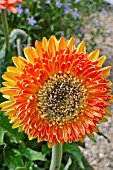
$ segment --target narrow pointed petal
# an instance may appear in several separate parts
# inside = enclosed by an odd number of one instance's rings
[[[6,101],[2,103],[1,102],[0,107],[6,107],[11,105],[13,103],[10,101]]]
[[[34,58],[31,52],[28,51],[32,51],[29,49],[32,47],[28,47],[24,49],[24,52],[25,56],[29,63],[35,64],[34,63]]]
[[[76,53],[78,53],[78,54],[82,52],[84,53],[86,50],[85,42],[83,40],[77,47]]]
[[[98,59],[100,52],[99,50],[96,50],[94,51],[88,55],[88,57],[91,61],[95,62],[94,61],[98,60]]]
[[[106,56],[103,56],[99,58],[97,66],[102,66],[105,60],[106,60]]]
[[[63,49],[67,48],[66,47],[66,41],[64,37],[61,37],[59,41],[59,43],[58,50]]]
[[[53,56],[56,50],[56,45],[54,39],[54,37],[51,37],[48,42],[48,52],[49,50],[52,54]]]
[[[104,78],[107,78],[109,76],[111,68],[113,67],[109,66],[108,67],[102,68],[102,74]]]
[[[43,48],[40,42],[38,41],[36,41],[35,44],[38,56],[41,58],[42,58],[42,50]]]
[[[104,117],[98,122],[108,122],[108,119]]]
[[[14,129],[20,126],[20,121],[17,121],[17,122],[13,124],[12,128]]]
[[[46,52],[48,48],[48,42],[46,38],[44,36],[42,40],[42,45],[43,49],[45,49]]]
[[[74,50],[74,46],[75,38],[73,37],[71,37],[67,44],[67,46],[71,52]]]
[[[107,108],[105,108],[105,115],[111,117],[112,117],[112,115],[111,111]]]

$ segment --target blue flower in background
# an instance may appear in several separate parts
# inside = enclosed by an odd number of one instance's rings
[[[93,20],[93,21],[95,28],[99,28],[100,26],[100,24],[95,20]]]
[[[27,19],[28,21],[28,25],[34,26],[36,23],[36,21],[33,16],[32,17],[28,17]]]
[[[64,6],[66,9],[70,8],[71,4],[69,3],[65,3]]]
[[[17,13],[20,14],[23,12],[22,5],[23,4],[19,4],[17,7]]]
[[[106,13],[105,9],[103,9],[102,8],[101,13],[104,17],[106,14]]]
[[[79,16],[78,12],[76,11],[78,10],[72,10],[71,8],[71,4],[69,3],[65,3],[64,6],[64,13],[67,14],[71,14],[74,19],[77,19]]]
[[[12,45],[14,46],[12,47],[17,48],[17,44],[16,43]]]
[[[37,0],[34,0],[34,2],[37,2]]]
[[[32,43],[27,43],[29,44],[23,44],[24,48],[32,45],[30,44]]]
[[[46,4],[50,4],[51,2],[51,0],[46,0],[45,3]]]
[[[79,14],[78,14],[77,10],[74,10],[73,12],[73,10],[70,12],[73,18],[75,19],[79,18]]]
[[[56,7],[58,8],[60,8],[64,5],[58,0],[56,0]]]
[[[71,7],[70,9],[71,4],[69,3],[65,3],[64,6],[64,13],[66,14],[70,13]]]
[[[25,10],[25,14],[29,14],[30,12],[29,8],[26,8]]]
[[[75,0],[75,3],[79,3],[81,1],[79,0]]]

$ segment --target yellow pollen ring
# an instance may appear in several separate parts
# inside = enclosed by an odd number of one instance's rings
[[[41,118],[48,120],[49,122],[64,123],[68,121],[73,120],[80,114],[82,113],[83,108],[85,104],[86,96],[85,98],[86,92],[86,90],[84,86],[82,85],[81,84],[80,80],[76,79],[77,78],[70,75],[62,74],[55,74],[55,75],[50,77],[46,82],[43,87],[39,90],[37,94],[38,98],[37,104],[37,108],[40,114]]]

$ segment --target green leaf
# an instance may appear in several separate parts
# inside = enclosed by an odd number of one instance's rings
[[[82,153],[79,148],[75,143],[70,143],[72,144],[68,143],[64,143],[63,148],[63,152],[67,152],[71,154],[72,156],[73,154],[73,156],[77,161],[77,162],[81,169],[85,169],[84,165],[82,161],[83,154]]]
[[[95,137],[87,136],[95,143],[97,143],[97,139],[96,141]]]
[[[39,160],[44,161],[46,161],[45,155],[44,155],[40,152],[35,151],[29,148],[26,148],[24,144],[22,143],[21,142],[19,149],[19,150],[23,157],[24,155],[28,160],[33,161]]]
[[[0,145],[6,144],[4,142],[4,136],[6,132],[6,130],[1,127],[0,128]]]
[[[85,148],[85,142],[83,143],[79,141],[75,143],[77,144],[77,145],[83,148]]]
[[[72,160],[70,156],[64,168],[64,170],[68,170],[71,164],[72,164]]]
[[[92,167],[84,156],[84,154],[82,159],[84,164],[85,170],[94,170],[93,167]]]
[[[18,167],[14,170],[27,170],[26,167]]]
[[[26,170],[29,170],[27,169],[32,170],[45,170],[45,169],[37,167],[39,166],[33,162],[29,161],[26,163]],[[21,170],[21,169],[20,168],[20,170]]]
[[[18,133],[17,129],[12,129],[11,124],[10,124],[7,116],[2,112],[0,112],[0,130],[2,128],[3,131],[3,128],[6,134],[10,139],[11,142],[18,143],[24,139],[24,133]]]
[[[51,149],[49,148],[48,147],[46,142],[46,144],[44,143],[42,148],[41,149],[42,154],[45,154],[46,155],[51,153]]]
[[[107,141],[109,143],[110,143],[110,139],[101,132],[97,132],[97,133],[99,136],[103,136]]]
[[[14,150],[12,149],[8,146],[6,146],[4,150],[4,156],[5,162],[9,169],[16,169],[17,167],[24,166],[24,165],[21,154],[20,153],[18,150]]]

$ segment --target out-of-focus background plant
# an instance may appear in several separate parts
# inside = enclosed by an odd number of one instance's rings
[[[72,36],[76,37],[76,43],[79,43],[83,38],[86,42],[88,51],[89,52],[97,48],[101,49],[101,54],[105,54],[108,58],[107,62],[111,65],[113,64],[113,51],[110,50],[113,48],[113,21],[112,23],[113,17],[113,5],[102,0],[94,0],[96,1],[88,0],[30,0],[32,1],[26,0],[24,4],[17,4],[17,14],[13,14],[8,10],[6,10],[6,15],[9,29],[9,33],[10,51],[6,48],[6,43],[4,33],[3,21],[4,20],[0,19],[0,86],[2,86],[2,75],[8,65],[12,65],[12,56],[19,55],[21,54],[17,47],[20,42],[22,50],[25,46],[34,45],[35,39],[41,40],[43,36],[49,37],[54,34],[58,38],[62,36],[68,38]],[[23,133],[18,133],[18,131],[12,129],[8,119],[2,111],[0,114],[0,169],[3,170],[9,169],[10,170],[45,170],[49,168],[51,156],[51,149],[48,149],[46,142],[38,143],[37,144],[36,140],[29,141],[27,136]],[[85,148],[85,143],[64,144],[63,149],[63,159],[62,163],[61,170],[81,170],[83,169],[90,170],[94,169],[91,167],[81,151],[80,148]],[[109,139],[105,136],[108,134],[98,133],[109,141]],[[0,102],[4,101],[0,94]],[[0,9],[0,16],[2,19],[2,13]],[[91,138],[92,141],[96,142],[94,138]],[[111,77],[112,79],[113,74],[112,72]],[[111,164],[111,170],[113,167]]]

